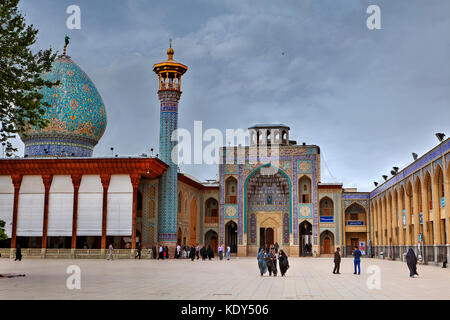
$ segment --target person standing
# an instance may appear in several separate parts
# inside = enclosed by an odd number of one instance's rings
[[[274,245],[275,254],[277,254],[279,249],[279,245],[276,241]]]
[[[407,265],[409,269],[411,278],[414,278],[414,275],[418,275],[417,270],[417,258],[413,249],[411,248],[410,247],[407,253],[406,258]]]
[[[137,248],[137,255],[136,253],[135,259],[137,258],[141,259],[141,248],[142,250],[140,243],[138,243]]]
[[[259,266],[261,276],[263,276],[267,271],[267,265],[265,259],[265,250],[262,248],[260,248],[257,258],[258,264],[258,268]]]
[[[218,248],[219,259],[222,260],[223,260],[223,252],[224,248],[221,243]]]
[[[335,266],[334,267],[333,274],[340,274],[340,263],[341,261],[340,248],[338,247],[335,252],[334,255],[334,262]]]
[[[108,250],[108,255],[107,260],[114,260],[113,257],[113,248],[112,244],[110,244]]]
[[[231,250],[230,246],[227,246],[226,256],[227,260],[230,260],[230,256]]]
[[[165,258],[164,257],[163,251],[164,251],[162,246],[160,243],[159,250],[158,260],[161,259]]]
[[[17,260],[21,261],[22,257],[21,248],[19,244],[16,247],[16,257],[14,261],[18,261]]]
[[[271,249],[269,253],[266,256],[266,262],[269,273],[269,276],[272,276],[272,273],[275,277],[277,275],[276,256],[274,252],[274,249]]]
[[[208,245],[207,252],[207,254],[210,261],[213,257],[214,259],[214,253],[210,245]]]
[[[282,277],[285,276],[286,273],[289,267],[288,257],[287,256],[283,250],[279,250],[278,260],[279,260],[280,269]]]
[[[175,258],[178,259],[180,257],[181,253],[181,248],[180,244],[177,244],[176,251],[176,253]]]
[[[356,274],[360,275],[360,262],[361,252],[356,246],[355,249],[353,253],[354,259],[354,273],[352,274]],[[358,274],[356,271],[358,268]]]
[[[195,250],[196,248],[196,259],[198,260],[199,259],[200,247],[198,243],[197,244]]]
[[[167,259],[169,258],[169,251],[167,246],[165,246],[164,250],[165,254],[164,256],[166,260]]]
[[[196,253],[195,249],[194,244],[192,247],[191,245],[189,256],[191,259],[191,261],[194,261],[195,259],[195,251]]]
[[[202,255],[202,260],[205,260],[207,257],[207,251],[205,246],[203,246],[200,251],[201,257]]]

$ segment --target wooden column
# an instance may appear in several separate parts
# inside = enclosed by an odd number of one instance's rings
[[[18,207],[19,193],[22,180],[22,175],[12,175],[11,177],[14,187],[14,191],[13,212],[12,230],[11,243],[11,248],[15,248],[16,246],[16,237],[17,225]]]
[[[133,196],[132,217],[132,249],[136,249],[136,226],[137,206],[137,191],[138,187],[141,177],[139,174],[131,174],[130,176],[133,189]]]
[[[46,248],[47,240],[48,220],[49,199],[49,192],[51,185],[53,176],[51,175],[42,175],[42,179],[44,184],[45,191],[44,200],[44,210],[43,225],[42,244],[42,248],[45,249]]]
[[[101,174],[100,176],[102,185],[103,187],[103,199],[102,220],[102,232],[101,245],[101,249],[105,249],[106,247],[106,241],[107,219],[107,213],[108,195],[108,191],[111,175],[107,174]]]
[[[73,205],[73,209],[72,230],[72,240],[71,247],[72,249],[76,249],[77,226],[78,206],[78,201],[79,189],[81,181],[82,176],[80,175],[71,175],[74,190]]]

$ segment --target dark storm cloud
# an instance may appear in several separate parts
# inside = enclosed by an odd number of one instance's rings
[[[40,31],[38,47],[62,48],[65,33],[72,37],[68,53],[91,77],[102,95],[108,114],[108,127],[95,152],[96,156],[109,155],[111,145],[119,155],[137,155],[154,147],[157,153],[159,137],[159,115],[156,77],[152,71],[153,64],[164,59],[169,37],[173,39],[176,59],[190,67],[182,82],[183,92],[180,104],[179,126],[192,130],[194,120],[203,120],[204,131],[208,128],[246,128],[256,123],[285,123],[291,127],[291,139],[321,146],[322,156],[322,182],[344,182],[345,186],[367,191],[372,189],[372,182],[390,171],[392,165],[403,166],[409,163],[412,151],[421,154],[436,145],[435,132],[441,131],[449,133],[450,99],[450,36],[450,2],[446,0],[432,1],[327,1],[323,0],[295,1],[47,1],[22,1],[21,8]],[[82,30],[69,30],[65,28],[66,9],[69,4],[79,4],[82,14]],[[370,3],[381,6],[382,30],[369,31],[366,27],[366,8]],[[183,170],[201,179],[215,178],[218,166],[182,166]]]

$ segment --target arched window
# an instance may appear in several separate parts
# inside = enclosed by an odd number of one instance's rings
[[[366,211],[364,207],[357,203],[352,203],[345,211],[345,217],[346,221],[363,221],[364,225],[366,222]]]
[[[432,188],[431,177],[429,173],[427,172],[425,180],[425,184],[427,192],[428,209],[431,210],[433,209],[432,192]]]
[[[325,197],[320,201],[319,205],[320,209],[320,216],[333,216],[333,210],[334,206],[333,202],[330,198],[326,197]]]
[[[236,204],[237,202],[237,180],[233,177],[231,176],[225,180],[225,203],[230,204]]]
[[[205,223],[214,223],[218,222],[218,204],[217,200],[213,198],[209,198],[206,202],[205,215]]]
[[[298,183],[299,189],[299,197],[298,202],[301,203],[311,203],[311,181],[308,177],[304,176],[299,181],[299,185]]]

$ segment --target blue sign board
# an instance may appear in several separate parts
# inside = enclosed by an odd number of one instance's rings
[[[360,226],[364,225],[364,221],[350,220],[352,221],[347,221],[347,225],[352,226]]]
[[[423,214],[421,213],[419,213],[419,220],[420,224],[423,224]]]
[[[441,207],[445,207],[445,197],[442,197],[441,200]]]
[[[403,226],[406,226],[406,214],[403,214]]]
[[[320,223],[333,223],[334,221],[334,217],[332,216],[321,216],[320,219]]]

